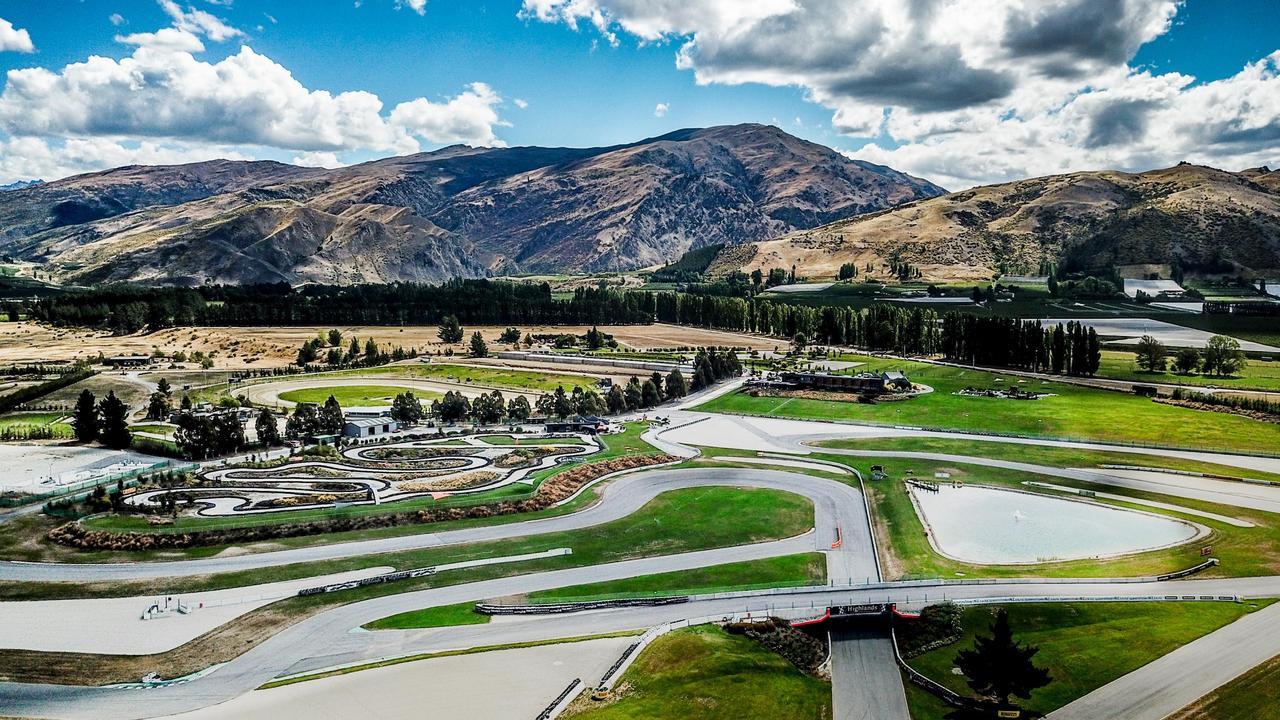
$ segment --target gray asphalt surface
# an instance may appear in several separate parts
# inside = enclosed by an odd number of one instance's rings
[[[846,535],[846,551],[851,559],[850,577],[875,578],[874,565],[866,532],[867,520],[859,491],[849,486],[801,474],[759,469],[708,468],[693,470],[651,470],[618,477],[605,486],[601,501],[582,511],[557,517],[458,530],[315,546],[246,555],[189,560],[137,563],[74,564],[7,562],[0,563],[0,579],[28,581],[97,581],[190,576],[368,555],[389,552],[502,540],[591,527],[626,517],[663,492],[685,488],[728,485],[744,487],[783,489],[809,498],[815,504],[816,538],[808,542],[807,549],[828,549],[838,525]],[[859,526],[864,529],[862,539],[857,534]]]
[[[892,642],[887,633],[864,629],[849,629],[831,632],[831,669],[833,689],[833,720],[910,720],[905,693],[900,673],[894,659]]]

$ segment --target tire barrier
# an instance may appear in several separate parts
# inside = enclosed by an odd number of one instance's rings
[[[599,688],[606,689],[610,686],[610,682],[623,666],[626,661],[640,648],[641,643],[637,642],[629,645],[620,656],[601,677]]]
[[[434,575],[437,571],[435,567],[427,567],[383,574],[359,580],[302,589],[297,592],[298,597],[315,595],[409,579]]]
[[[475,603],[475,612],[486,615],[532,615],[569,613],[589,610],[630,607],[661,606],[685,603],[691,601],[687,595],[655,598],[604,600],[599,601],[521,605],[497,605],[485,603]]]
[[[562,710],[562,705],[582,683],[581,678],[575,678],[556,698],[552,703],[536,716],[536,720],[550,720],[559,715]]]
[[[1210,558],[1204,562],[1192,567],[1177,571],[1156,576],[1156,581],[1161,581],[1178,579],[1192,575],[1219,564],[1218,558]]]

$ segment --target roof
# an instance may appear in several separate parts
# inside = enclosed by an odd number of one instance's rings
[[[379,417],[381,418],[354,418],[346,420],[344,424],[364,428],[373,427],[385,425],[394,422],[389,418]]]

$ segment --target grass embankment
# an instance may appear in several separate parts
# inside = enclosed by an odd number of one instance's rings
[[[825,557],[819,553],[802,554],[713,566],[685,571],[657,574],[530,593],[526,599],[533,603],[551,603],[671,595],[688,595],[770,587],[819,584],[825,581]],[[365,625],[372,630],[422,628],[488,623],[489,616],[474,613],[474,602],[428,608],[397,614]]]
[[[563,716],[588,720],[626,720],[684,718],[694,717],[706,720],[738,720],[742,718],[769,718],[773,720],[809,720],[832,717],[830,684],[805,675],[780,656],[745,637],[729,635],[717,626],[696,626],[671,633],[653,642],[624,674],[616,690],[617,699],[605,704],[579,698]]]
[[[1208,694],[1186,708],[1170,716],[1167,720],[1280,720],[1280,656],[1277,656]]]
[[[584,529],[469,545],[406,551],[189,578],[94,584],[58,583],[0,583],[0,600],[177,594],[279,581],[362,568],[375,564],[407,569],[460,561],[537,552],[563,547],[573,548],[573,554],[517,563],[491,565],[390,584],[370,586],[321,595],[290,598],[252,612],[170,652],[148,656],[120,656],[20,651],[0,651],[0,676],[20,681],[95,684],[131,680],[161,667],[167,677],[180,676],[235,657],[288,626],[331,607],[382,596],[487,579],[744,544],[788,537],[807,531],[813,524],[813,506],[808,499],[781,491],[714,487],[677,490],[662,494],[627,518]]]
[[[1033,662],[1049,669],[1053,682],[1035,691],[1022,707],[1046,714],[1174,650],[1237,619],[1265,603],[1240,604],[1204,602],[1175,603],[1067,603],[1017,604],[1006,606],[1016,640],[1040,648]],[[974,606],[962,610],[963,637],[954,644],[925,653],[909,661],[914,668],[938,682],[964,695],[970,693],[963,676],[952,673],[958,651],[973,648],[975,634],[988,635],[995,606]],[[943,717],[947,709],[939,700],[912,685],[907,685],[913,720],[935,720]]]
[[[1203,561],[1199,550],[1205,545],[1213,545],[1213,556],[1222,561],[1218,567],[1205,571],[1204,576],[1246,576],[1269,575],[1280,572],[1280,518],[1270,513],[1122,488],[1104,487],[1071,480],[985,466],[981,457],[974,457],[972,462],[942,462],[911,459],[817,455],[822,459],[851,464],[869,478],[871,464],[883,464],[891,477],[882,481],[867,481],[866,485],[885,576],[892,579],[976,577],[1105,577],[1147,576],[1188,568]],[[1198,516],[1121,501],[1102,499],[1100,503],[1175,517],[1209,527],[1211,535],[1179,546],[1118,557],[1026,565],[976,565],[956,561],[938,554],[931,545],[902,480],[909,468],[916,477],[930,478],[936,472],[949,472],[956,481],[1028,490],[1023,482],[1036,481],[1071,487],[1100,490],[1137,499],[1154,500],[1188,508],[1251,521],[1256,527],[1243,528]],[[1029,452],[1040,448],[1025,448],[1024,461],[1036,462]],[[868,449],[881,449],[878,441],[867,441]],[[1046,489],[1044,495],[1074,497]]]
[[[410,388],[382,385],[350,385],[328,387],[322,386],[288,391],[280,393],[279,398],[284,401],[298,403],[312,403],[323,404],[332,395],[344,407],[389,407],[397,394],[412,392],[420,401],[429,403],[433,399],[440,398],[443,394]]]
[[[53,432],[56,437],[70,437],[72,433],[72,426],[67,422],[59,422],[68,418],[68,414],[63,412],[13,412],[0,415],[0,432],[24,429],[47,429]]]
[[[1137,382],[1178,384],[1199,387],[1213,386],[1223,389],[1258,390],[1280,391],[1280,362],[1265,362],[1254,359],[1236,375],[1223,377],[1212,375],[1192,374],[1186,375],[1172,371],[1151,373],[1138,368],[1135,361],[1135,353],[1122,351],[1103,351],[1097,377]]]
[[[1264,422],[1230,414],[1196,410],[1157,403],[1143,397],[1060,382],[1032,380],[1017,385],[1017,378],[990,372],[863,356],[851,357],[862,364],[855,372],[901,369],[915,382],[931,386],[935,391],[906,400],[873,404],[857,403],[851,395],[848,401],[769,396],[753,397],[744,390],[721,396],[699,406],[699,410],[803,419],[844,420],[883,425],[904,425],[958,431],[991,432],[1026,436],[1253,452],[1275,452],[1280,445],[1280,424]],[[965,387],[997,388],[1015,385],[1028,391],[1054,394],[1038,400],[1017,400],[952,395]]]

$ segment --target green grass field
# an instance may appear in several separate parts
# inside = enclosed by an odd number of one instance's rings
[[[1171,371],[1152,373],[1138,369],[1134,361],[1135,353],[1122,351],[1103,351],[1098,377],[1129,381],[1177,384],[1199,387],[1213,386],[1226,389],[1280,390],[1280,362],[1265,362],[1254,358],[1238,375],[1223,377],[1195,374],[1185,375]]]
[[[429,628],[490,623],[491,616],[474,612],[474,602],[465,602],[452,605],[433,607],[393,615],[362,626],[370,630]]]
[[[153,422],[146,422],[130,425],[130,432],[142,432],[161,435],[171,439],[178,426],[167,423]]]
[[[424,379],[543,392],[554,391],[557,386],[563,386],[568,392],[573,386],[592,387],[596,385],[596,379],[584,375],[495,367],[461,365],[444,363],[417,363],[392,365],[373,368],[323,373],[315,377],[336,376],[389,376]]]
[[[549,603],[665,595],[679,595],[795,585],[819,584],[825,581],[825,558],[819,553],[803,554],[714,566],[687,571],[642,576],[614,581],[569,587],[528,594],[528,602]],[[366,625],[369,630],[424,628],[487,623],[490,617],[474,612],[474,601],[455,605],[427,608],[393,615]]]
[[[701,720],[740,720],[744,718],[767,718],[771,720],[809,720],[832,717],[830,684],[803,674],[783,658],[746,637],[729,635],[717,626],[698,626],[676,631],[654,641],[624,674],[621,683],[629,689],[612,702],[579,701],[561,717],[585,720],[668,720],[672,718],[697,718]]]
[[[68,413],[58,412],[11,412],[0,415],[0,430],[13,427],[42,427],[52,425],[56,429],[64,430],[69,433],[71,428],[68,423],[59,421],[69,417]]]
[[[396,395],[411,391],[421,401],[426,403],[443,396],[439,393],[416,389],[382,385],[351,385],[353,386],[319,387],[301,389],[283,392],[279,396],[281,400],[298,403],[304,402],[322,404],[331,396],[335,397],[343,407],[390,407]]]
[[[1135,669],[1241,617],[1253,608],[1245,604],[1202,602],[1177,603],[1066,603],[1018,604],[1007,606],[1015,639],[1041,648],[1033,662],[1049,669],[1053,680],[1049,685],[1034,692],[1023,708],[1048,713]],[[987,634],[995,607],[976,606],[963,609],[964,635],[957,643],[925,653],[909,661],[912,667],[957,692],[970,694],[964,678],[951,672],[958,651],[972,648],[975,634]],[[912,702],[912,720],[934,720],[943,716],[932,712],[925,701]]]
[[[1280,425],[1234,415],[1163,405],[1140,396],[1049,381],[1030,381],[1016,385],[1027,390],[1055,394],[1051,397],[1031,401],[959,396],[951,394],[968,386],[988,388],[1015,385],[1016,378],[989,372],[888,359],[857,357],[859,371],[903,370],[915,382],[931,386],[935,391],[902,401],[866,404],[853,401],[764,396],[752,397],[745,390],[725,395],[699,406],[698,410],[804,419],[834,419],[893,426],[902,425],[948,430],[986,432],[1037,437],[1273,453],[1280,447]]]
[[[1277,656],[1242,675],[1171,716],[1167,720],[1280,720],[1280,656]]]

